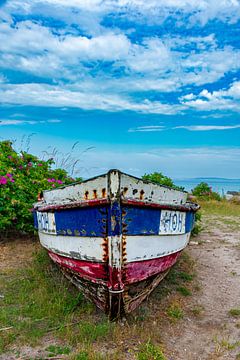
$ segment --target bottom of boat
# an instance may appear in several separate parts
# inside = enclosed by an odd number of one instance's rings
[[[141,303],[159,284],[167,274],[170,269],[176,262],[180,255],[181,251],[158,258],[126,264],[122,270],[121,274],[124,285],[123,290],[116,290],[112,291],[108,279],[108,267],[106,263],[100,263],[74,259],[70,258],[48,251],[50,258],[59,266],[64,274],[88,299],[92,301],[112,319],[115,319],[131,312],[137,308]]]

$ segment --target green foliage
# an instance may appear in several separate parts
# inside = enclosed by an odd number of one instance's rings
[[[167,315],[173,320],[178,320],[183,318],[183,315],[184,317],[183,311],[179,305],[179,304],[175,303],[177,304],[174,304],[170,305],[166,312],[167,312]]]
[[[161,349],[161,348],[158,347],[154,345],[149,341],[147,343],[143,345],[140,352],[138,353],[137,358],[139,360],[166,360],[166,359]]]
[[[37,196],[41,191],[59,187],[65,184],[71,183],[74,179],[70,178],[65,170],[61,169],[51,169],[54,162],[51,158],[46,161],[41,160],[37,157],[33,155],[23,151],[19,153],[14,150],[10,141],[2,141],[0,144],[0,229],[1,233],[8,231],[18,231],[31,234],[34,230],[33,225],[33,220],[31,210],[33,203],[37,201]]]
[[[87,352],[86,351],[82,351],[80,352],[76,355],[74,356],[73,360],[89,360],[89,357]]]
[[[58,355],[66,355],[70,354],[70,348],[66,346],[63,347],[58,345],[51,345],[46,348],[47,353],[48,351],[49,353],[48,357],[54,357]]]
[[[235,308],[231,309],[230,308],[229,314],[234,317],[240,317],[240,309],[237,308],[233,309]]]
[[[200,211],[197,211],[195,214],[195,221],[194,226],[192,230],[192,235],[195,236],[199,234],[202,230],[202,224],[201,226],[202,219],[202,215]]]
[[[184,296],[188,296],[192,295],[191,291],[187,288],[184,286],[178,286],[176,290],[182,294]]]
[[[202,216],[201,212],[199,211],[195,213],[195,221],[193,229],[191,233],[194,236],[198,235],[202,230],[201,220]]]
[[[192,191],[192,194],[195,196],[202,198],[206,200],[214,200],[221,201],[221,197],[217,192],[213,192],[211,187],[206,183],[204,182],[202,182],[196,186]]]
[[[159,172],[153,172],[155,173],[145,174],[142,177],[143,181],[144,180],[152,182],[156,184],[167,186],[177,190],[184,190],[184,188],[176,186],[173,182],[172,179],[166,176]]]

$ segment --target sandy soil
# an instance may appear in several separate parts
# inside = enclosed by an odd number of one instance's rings
[[[194,292],[192,296],[188,297],[184,307],[185,317],[174,324],[168,322],[161,332],[161,338],[168,360],[191,360],[240,359],[240,337],[240,318],[235,318],[229,314],[229,309],[240,308],[240,221],[235,217],[221,217],[212,216],[203,219],[204,229],[198,237],[193,238],[187,250],[196,263],[196,282],[200,290]],[[39,246],[35,242],[31,243],[27,241],[17,241],[9,243],[0,243],[0,273],[7,272],[17,266],[24,266],[31,257],[31,253]],[[21,351],[24,359],[38,357],[41,349],[27,349]],[[2,355],[0,359],[16,359],[8,354],[7,358]]]
[[[170,353],[169,359],[182,360],[240,359],[240,354],[238,358],[237,356],[240,352],[240,321],[229,315],[229,310],[235,308],[240,308],[240,221],[235,218],[227,217],[221,219],[218,217],[212,216],[202,220],[206,224],[205,228],[197,238],[193,238],[192,242],[187,250],[195,261],[196,263],[197,280],[201,290],[192,296],[187,306],[188,310],[195,308],[200,310],[199,316],[191,316],[186,317],[176,325],[168,327],[163,336],[164,342]]]

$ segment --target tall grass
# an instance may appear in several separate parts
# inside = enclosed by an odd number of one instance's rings
[[[230,216],[240,216],[240,204],[235,203],[224,199],[220,201],[212,200],[206,201],[200,200],[198,201],[201,206],[201,210],[204,215],[209,214],[213,215]]]

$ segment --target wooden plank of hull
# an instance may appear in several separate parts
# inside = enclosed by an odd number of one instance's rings
[[[125,249],[126,247],[125,256],[125,262],[129,263],[132,262],[144,260],[154,259],[177,252],[185,248],[188,243],[190,237],[190,233],[184,233],[186,234],[174,235],[166,235],[132,236],[126,236],[126,242]]]
[[[125,265],[124,270],[124,279],[125,285],[131,284],[142,281],[152,276],[165,271],[175,264],[181,252],[182,251],[178,251],[178,252],[158,258],[149,260],[132,262]]]
[[[110,293],[111,302],[109,298],[109,292],[108,273],[106,265],[99,263],[90,262],[79,260],[74,260],[49,252],[51,259],[61,267],[65,276],[84,293],[86,297],[92,301],[101,309],[107,313],[113,318],[120,314],[128,313],[136,309],[139,305],[155,288],[166,275],[171,267],[175,264],[181,252],[170,255],[166,255],[158,259],[130,263],[123,269],[122,276],[124,283],[124,291]],[[138,284],[136,288],[136,281]]]
[[[78,259],[92,261],[103,261],[104,253],[104,245],[107,239],[98,237],[65,236],[59,235],[58,236],[41,232],[39,232],[39,236],[41,244],[46,248],[54,253],[74,259]]]

